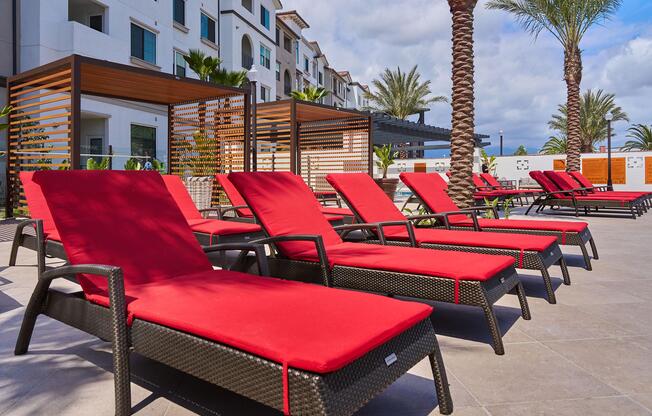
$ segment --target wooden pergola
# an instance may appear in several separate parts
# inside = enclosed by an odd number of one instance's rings
[[[25,204],[18,175],[20,171],[50,169],[80,169],[81,119],[81,95],[105,97],[165,106],[168,112],[168,172],[182,176],[200,176],[235,170],[248,170],[250,163],[250,99],[248,91],[126,65],[75,55],[67,57],[9,78],[7,84],[9,105],[14,108],[9,120],[7,179],[7,216],[11,216],[14,210]]]
[[[349,109],[344,109],[292,99],[258,104],[255,111],[256,127],[252,135],[252,169],[260,171],[290,171],[301,175],[308,185],[316,191],[333,191],[325,179],[327,173],[344,172],[363,172],[372,174],[371,119],[369,114]]]

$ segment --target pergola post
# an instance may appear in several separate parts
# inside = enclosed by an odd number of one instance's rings
[[[71,90],[70,94],[71,104],[69,120],[70,124],[70,165],[69,169],[73,170],[81,168],[81,97],[81,63],[77,55],[70,56],[71,64]]]
[[[373,154],[374,156],[373,147],[373,121],[371,115],[368,118],[368,172],[371,177],[373,177]]]
[[[295,99],[291,100],[290,122],[291,126],[290,137],[290,171],[297,174],[298,148],[298,134],[297,111],[297,104]]]
[[[255,103],[252,103],[252,96],[250,92],[245,92],[244,97],[244,171],[246,172],[251,170],[256,171],[257,169],[257,153],[256,138],[255,138],[257,126],[255,112]]]

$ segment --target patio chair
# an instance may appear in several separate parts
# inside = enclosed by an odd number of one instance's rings
[[[565,207],[573,210],[575,216],[579,216],[581,211],[588,216],[593,210],[598,211],[602,209],[609,212],[622,214],[623,212],[635,219],[642,214],[641,202],[639,198],[622,196],[620,197],[604,197],[593,195],[587,195],[583,188],[578,188],[575,184],[574,180],[564,172],[550,171],[530,171],[530,176],[538,182],[545,192],[540,195],[530,206],[526,212],[526,216],[535,205],[538,213],[548,207],[553,209]]]
[[[248,221],[254,221],[254,215],[247,206],[245,201],[241,194],[231,182],[226,174],[220,174],[215,177],[233,206],[229,207],[223,207],[220,214],[224,216],[229,212],[235,215],[236,219]],[[340,225],[344,223],[350,223],[353,217],[352,211],[346,208],[320,205],[321,211],[333,225]],[[320,197],[316,195],[317,199]]]
[[[502,190],[517,191],[521,198],[528,199],[526,198],[531,197],[536,198],[541,192],[541,190],[535,189],[517,189],[513,187],[508,187],[500,183],[494,176],[489,173],[481,173],[480,176],[486,183],[489,186],[496,190]]]
[[[374,229],[384,242],[383,228],[394,226],[407,226],[406,221],[369,224],[351,224],[333,228],[320,211],[318,201],[300,177],[288,172],[257,172],[253,173],[230,173],[229,178],[240,192],[269,237],[257,242],[271,245],[275,256],[269,264],[281,273],[288,274],[295,270],[311,269],[320,271],[325,285],[364,291],[482,307],[487,320],[496,354],[505,354],[501,335],[492,305],[505,294],[514,290],[519,298],[523,319],[530,319],[527,302],[511,257],[433,250],[410,247],[385,246],[362,243],[344,242],[338,233],[359,229]],[[293,206],[301,216],[287,216],[287,206]]]
[[[418,173],[403,173],[399,176],[404,183],[414,194],[429,213],[449,213],[447,216],[451,229],[467,230],[471,229],[498,232],[538,235],[556,236],[560,245],[566,245],[579,246],[582,252],[586,268],[591,271],[592,267],[586,244],[590,244],[594,260],[600,258],[593,238],[586,222],[572,221],[545,221],[501,219],[495,207],[485,206],[478,206],[461,210],[450,197],[441,182],[445,183],[438,174]],[[493,218],[479,218],[477,212],[491,212]]]
[[[205,218],[204,215],[219,212],[219,208],[210,208],[198,210],[181,178],[175,175],[163,175],[163,180],[168,191],[176,202],[191,228],[202,245],[212,245],[216,243],[246,242],[263,236],[262,228],[257,224]]]
[[[486,186],[480,178],[476,176],[478,174],[473,174],[473,182],[476,189],[475,190],[473,196],[475,202],[480,204],[484,203],[485,199],[492,200],[497,198],[501,200],[514,195],[507,195],[503,193],[492,190],[491,187]],[[440,175],[436,174],[437,178],[436,179],[439,183],[444,189],[448,189],[448,184]],[[447,170],[446,175],[449,179],[452,173]],[[410,200],[409,202],[414,202],[414,200]]]
[[[394,244],[441,250],[449,250],[487,254],[512,256],[515,268],[538,270],[542,273],[549,303],[557,303],[548,268],[554,264],[560,264],[565,285],[571,284],[566,264],[556,238],[551,236],[518,235],[514,234],[470,231],[456,231],[430,227],[426,228],[417,226],[410,231],[407,227],[388,227],[384,231],[385,240]],[[447,214],[431,214],[406,217],[376,184],[368,174],[360,173],[346,173],[342,174],[330,174],[325,177],[345,202],[356,214],[356,222],[369,223],[378,223],[394,221],[414,221],[418,224],[424,220],[438,219],[448,225]],[[379,242],[378,237],[373,231],[370,232],[372,241]],[[411,222],[408,227],[412,228]]]
[[[567,173],[578,183],[576,184],[585,189],[588,195],[605,196],[631,196],[644,198],[643,199],[645,203],[645,207],[649,208],[652,197],[652,192],[640,191],[609,191],[607,186],[596,186],[579,171],[572,171]]]
[[[15,349],[16,354],[26,354],[38,315],[43,314],[112,343],[116,415],[131,413],[129,355],[133,352],[289,414],[302,415],[350,415],[425,357],[430,357],[441,413],[453,412],[443,364],[430,318],[431,308],[425,305],[267,277],[264,248],[242,242],[201,248],[159,175],[153,172],[45,171],[33,176],[42,189],[71,263],[39,274],[37,285],[27,307]],[[229,270],[214,270],[206,257],[206,252],[231,249],[255,252],[262,277]],[[84,292],[68,294],[49,287],[54,279],[75,274]]]

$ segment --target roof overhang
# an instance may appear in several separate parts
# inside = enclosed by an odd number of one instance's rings
[[[296,108],[296,122],[311,122],[332,120],[358,118],[369,118],[369,114],[364,112],[350,109],[337,108],[327,105],[291,99],[277,101],[257,104],[258,108],[263,109],[267,109],[287,107],[291,107],[295,102]]]

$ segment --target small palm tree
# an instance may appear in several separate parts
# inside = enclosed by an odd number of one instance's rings
[[[615,13],[621,4],[621,0],[490,0],[487,4],[488,8],[506,11],[514,15],[519,23],[536,38],[544,30],[550,32],[562,45],[564,49],[564,77],[567,88],[567,106],[568,110],[566,131],[568,139],[567,156],[567,170],[574,171],[580,171],[581,134],[580,109],[580,86],[582,78],[582,54],[580,48],[580,43],[590,27],[599,21],[606,19]]]
[[[551,136],[548,140],[539,151],[540,154],[550,155],[565,154],[567,151],[567,138],[564,136],[559,137],[555,136]]]
[[[407,73],[401,71],[400,67],[395,71],[387,69],[380,75],[380,79],[376,79],[372,81],[375,91],[366,93],[366,97],[371,103],[368,109],[385,113],[394,117],[404,120],[409,116],[427,108],[429,104],[437,102],[447,102],[447,98],[442,96],[429,97],[431,93],[430,86],[430,81],[421,82],[417,66],[416,65]]]
[[[204,81],[208,81],[218,68],[221,62],[219,58],[208,56],[202,51],[197,49],[190,49],[188,55],[183,57],[184,58],[191,70],[197,74],[200,80]]]
[[[325,98],[329,93],[326,89],[322,87],[306,86],[303,91],[296,90],[291,92],[291,97],[295,99],[304,101],[313,102],[317,102],[323,98]]]
[[[217,84],[225,86],[238,87],[242,87],[246,83],[247,79],[247,71],[230,71],[220,68],[216,68],[209,76],[210,81]]]
[[[398,156],[398,152],[393,150],[391,145],[389,144],[382,146],[374,146],[374,152],[378,159],[376,162],[377,167],[382,170],[382,178],[386,180],[389,167],[393,165],[397,156]]]
[[[608,132],[608,124],[604,117],[610,112],[613,117],[612,122],[621,121],[629,121],[628,115],[623,111],[621,107],[615,104],[615,94],[606,93],[601,89],[595,92],[589,89],[580,97],[580,119],[581,141],[581,151],[584,153],[592,153],[596,144],[606,140]],[[548,124],[551,129],[556,130],[563,135],[567,135],[567,106],[563,104],[558,106],[558,114],[554,115]]]
[[[5,106],[1,108],[0,109],[0,119],[6,117],[10,114],[12,110],[12,106]],[[8,122],[6,123],[0,123],[0,131],[2,131],[8,128]]]
[[[524,145],[520,145],[514,153],[513,155],[516,156],[523,156],[528,155],[528,153],[527,149]]]
[[[627,137],[632,139],[625,142],[625,143],[621,150],[626,151],[652,151],[652,125],[636,124],[628,129]]]

